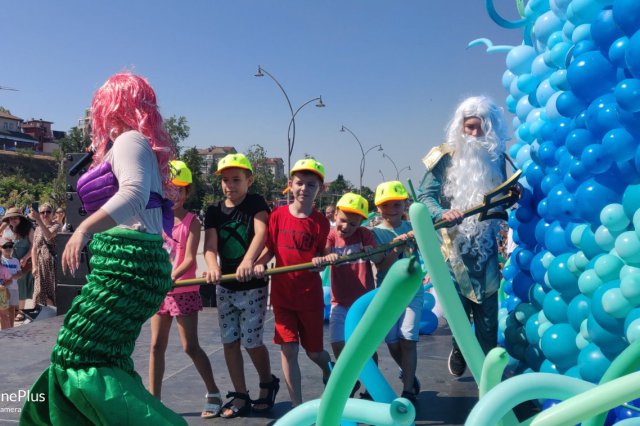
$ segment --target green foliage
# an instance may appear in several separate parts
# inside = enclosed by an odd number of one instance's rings
[[[193,180],[191,188],[191,194],[189,198],[185,203],[185,207],[187,210],[199,212],[202,207],[202,201],[207,191],[207,187],[205,178],[202,175],[201,169],[203,164],[203,160],[196,148],[190,148],[185,151],[181,159],[188,167],[191,171]]]
[[[271,169],[267,162],[266,150],[261,145],[257,144],[251,146],[245,154],[251,163],[254,170],[254,180],[252,185],[249,189],[249,193],[254,193],[262,195],[267,200],[274,200],[279,195],[286,184],[286,180],[276,181]]]
[[[63,154],[70,153],[80,153],[85,152],[91,144],[90,136],[84,134],[83,130],[77,127],[72,127],[63,139],[58,140],[58,144]]]
[[[179,158],[181,153],[182,148],[181,145],[183,141],[189,137],[190,131],[190,127],[187,123],[187,119],[183,116],[177,117],[175,115],[168,118],[164,119],[164,126],[166,130],[170,136],[176,152],[176,158]]]

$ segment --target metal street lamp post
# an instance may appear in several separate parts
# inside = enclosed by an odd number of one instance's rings
[[[362,194],[362,181],[365,169],[366,161],[366,156],[369,152],[375,148],[378,148],[378,151],[383,151],[383,147],[379,144],[371,147],[365,151],[361,143],[355,133],[348,128],[342,124],[340,132],[344,132],[346,131],[350,133],[354,137],[358,144],[361,150],[362,157],[361,158],[360,166],[359,185],[359,190]]]
[[[393,165],[396,171],[396,180],[400,181],[400,173],[405,170],[411,170],[410,166],[406,166],[399,170],[396,165],[392,158],[384,153],[383,152],[383,157],[386,157]]]
[[[287,154],[287,169],[286,173],[287,177],[291,168],[291,158],[295,142],[296,128],[295,115],[305,106],[312,102],[317,100],[316,107],[326,107],[322,100],[321,96],[312,99],[302,104],[298,109],[294,111],[292,104],[285,90],[278,80],[270,73],[266,70],[259,66],[257,71],[254,77],[262,77],[265,75],[269,76],[277,85],[280,89],[285,97],[291,113],[291,119],[288,127],[287,136],[288,147]],[[288,191],[287,196],[288,201],[290,196]]]

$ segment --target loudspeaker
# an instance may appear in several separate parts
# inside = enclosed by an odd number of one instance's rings
[[[76,192],[77,190],[76,186],[78,181],[79,177],[87,171],[90,165],[90,163],[82,167],[72,176],[69,173],[70,169],[80,161],[80,159],[86,155],[86,153],[68,153],[70,154],[65,154],[63,164],[64,173],[66,178],[66,192]]]
[[[84,285],[86,282],[86,277],[90,271],[90,267],[89,262],[92,254],[88,248],[88,244],[81,250],[79,268],[72,276],[68,271],[65,274],[62,269],[61,260],[62,254],[68,241],[72,234],[70,233],[58,233],[56,236],[56,246],[54,259],[56,266],[56,282],[68,285]]]
[[[67,229],[64,231],[73,232],[88,215],[86,211],[83,207],[80,198],[76,192],[66,192],[66,217]]]
[[[58,284],[56,290],[56,301],[57,315],[63,315],[68,311],[72,304],[73,299],[80,294],[83,286],[82,285],[78,285]]]

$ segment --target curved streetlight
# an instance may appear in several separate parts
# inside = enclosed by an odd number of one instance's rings
[[[366,156],[369,152],[375,148],[378,148],[378,151],[383,151],[383,147],[379,144],[371,147],[365,151],[361,143],[355,133],[348,128],[342,124],[340,132],[348,132],[354,137],[358,144],[361,150],[362,155],[360,165],[359,185],[360,193],[362,192],[362,181],[365,169],[366,161]]]
[[[395,163],[390,156],[386,155],[386,153],[383,153],[383,157],[386,157],[393,165],[396,171],[396,180],[400,181],[400,173],[405,170],[411,170],[410,166],[406,166],[399,170],[398,169]]]
[[[285,97],[290,110],[291,116],[287,134],[288,147],[287,156],[287,166],[288,168],[286,174],[291,170],[291,157],[295,142],[296,126],[295,117],[300,110],[305,106],[310,103],[317,100],[316,107],[325,107],[321,97],[314,98],[304,103],[295,112],[290,100],[285,90],[278,80],[270,73],[259,65],[255,77],[263,77],[267,75],[275,82],[282,92]]]

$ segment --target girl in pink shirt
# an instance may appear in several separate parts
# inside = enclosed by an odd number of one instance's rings
[[[151,319],[151,344],[149,368],[149,382],[150,392],[159,399],[161,398],[161,388],[165,365],[165,356],[172,320],[176,318],[183,349],[191,358],[207,389],[206,400],[201,416],[203,418],[211,418],[220,415],[221,397],[214,379],[209,358],[199,344],[197,332],[198,311],[202,310],[202,302],[199,292],[199,286],[177,287],[168,293],[159,310]],[[170,252],[170,258],[173,264],[171,277],[173,281],[196,278],[196,258],[201,226],[196,216],[185,209],[184,204],[190,193],[192,178],[191,173],[183,161],[171,161],[173,176],[172,182],[177,188],[177,193],[173,208],[174,212],[174,224],[172,236],[165,236],[165,244]]]

